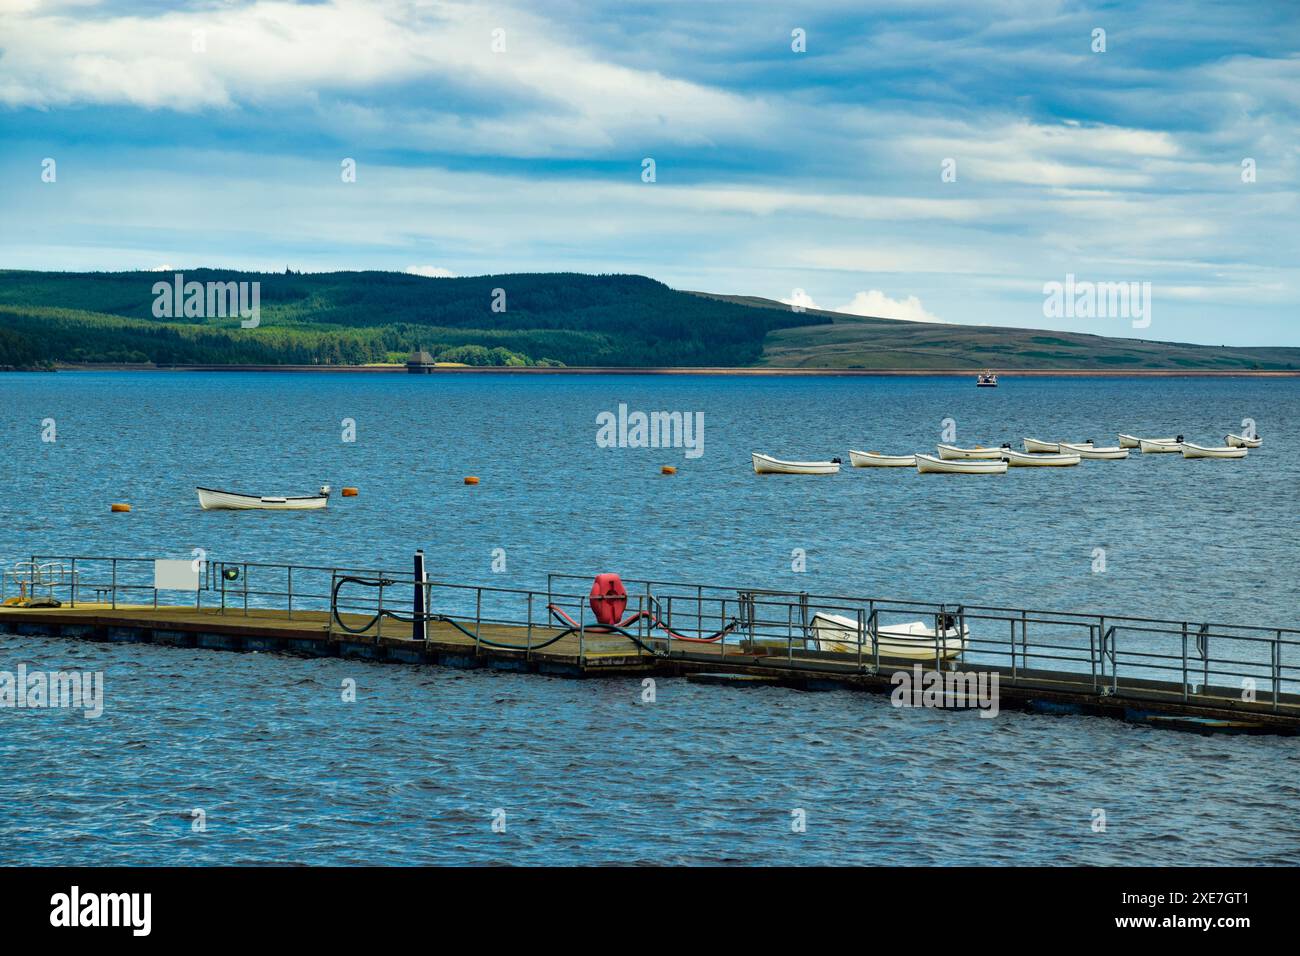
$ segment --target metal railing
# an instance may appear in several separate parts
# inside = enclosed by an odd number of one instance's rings
[[[628,600],[621,619],[630,623],[618,633],[600,626],[587,593],[588,575],[549,573],[545,590],[415,580],[414,574],[374,569],[209,560],[201,566],[194,606],[212,614],[272,615],[322,625],[329,639],[376,640],[381,636],[430,639],[432,624],[459,630],[477,654],[485,648],[531,655],[563,633],[581,664],[607,653],[716,661],[778,659],[784,668],[822,673],[870,673],[918,664],[936,669],[996,669],[1011,680],[1042,680],[1061,674],[1099,694],[1118,694],[1123,689],[1161,691],[1183,699],[1254,697],[1276,709],[1300,710],[1300,630],[1296,628],[975,605],[647,580],[627,580]],[[32,555],[4,575],[6,589],[23,580],[39,580],[45,593],[79,604],[160,606],[151,558]],[[423,589],[427,620],[409,621],[416,586]],[[378,582],[371,587],[339,582],[348,578]]]

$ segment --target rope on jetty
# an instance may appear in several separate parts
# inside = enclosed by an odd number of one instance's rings
[[[553,617],[567,625],[562,631],[542,642],[522,645],[494,641],[470,630],[453,618],[443,614],[433,613],[405,615],[389,609],[380,608],[364,625],[357,627],[349,625],[341,618],[338,607],[338,592],[344,584],[353,583],[369,587],[388,587],[398,583],[392,579],[345,576],[337,580],[332,590],[331,613],[335,623],[347,633],[360,634],[367,632],[384,618],[410,624],[429,622],[437,622],[449,624],[479,644],[498,649],[532,651],[544,649],[573,634],[615,634],[623,637],[645,652],[657,657],[668,657],[666,653],[648,645],[635,634],[625,629],[639,620],[646,619],[650,627],[661,630],[673,639],[695,643],[712,643],[720,640],[740,626],[741,621],[734,617],[722,628],[707,637],[690,637],[676,633],[646,611],[637,612],[617,625],[593,625],[586,628],[556,605],[548,604],[547,609]]]

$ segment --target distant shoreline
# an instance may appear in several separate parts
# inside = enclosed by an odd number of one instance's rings
[[[543,367],[477,366],[424,368],[412,373],[403,365],[174,365],[89,363],[57,365],[56,371],[259,372],[358,373],[440,375],[452,374],[591,375],[715,375],[745,377],[921,377],[926,376],[975,377],[980,369],[858,369],[747,367]],[[1300,369],[1242,370],[1189,369],[999,369],[995,372],[1002,378],[1023,377],[1300,377]]]

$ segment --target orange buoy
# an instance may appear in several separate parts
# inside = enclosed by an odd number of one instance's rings
[[[127,503],[111,503],[111,512],[119,513],[131,512],[131,506]]]
[[[464,484],[469,485],[475,485],[479,484],[479,478],[476,476],[466,476],[464,479]]]
[[[661,474],[668,475],[672,475],[677,473],[677,468],[674,466],[662,466],[661,470]]]
[[[344,497],[355,497],[358,493],[358,489],[355,487],[343,487],[340,494]]]

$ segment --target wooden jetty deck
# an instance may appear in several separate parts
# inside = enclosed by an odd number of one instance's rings
[[[882,660],[879,667],[858,655],[808,650],[802,643],[773,639],[696,643],[653,634],[644,649],[624,636],[587,630],[567,633],[553,626],[460,621],[470,634],[445,621],[429,621],[426,641],[413,638],[411,624],[385,618],[364,634],[349,634],[332,625],[330,611],[81,603],[55,608],[0,607],[0,633],[239,651],[258,651],[459,667],[482,667],[576,677],[613,677],[743,675],[747,680],[728,682],[740,686],[772,684],[809,690],[847,688],[882,693],[894,691],[894,673],[924,662]],[[1198,686],[1189,695],[1187,683],[1114,675],[1098,678],[1097,672],[1016,667],[1012,626],[1012,665],[948,662],[953,669],[998,674],[998,708],[1046,713],[1104,715],[1155,726],[1202,732],[1295,734],[1300,728],[1300,695],[1262,691],[1252,701],[1232,686]],[[340,613],[339,620],[360,629],[371,615]]]

